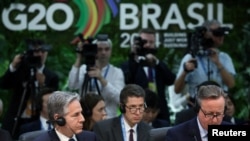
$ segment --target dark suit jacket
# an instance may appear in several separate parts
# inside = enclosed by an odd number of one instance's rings
[[[182,140],[189,141],[201,141],[201,137],[197,121],[197,117],[192,118],[192,119],[182,123],[174,126],[170,129],[168,131],[166,135],[166,141],[184,141]],[[231,124],[227,122],[222,121],[224,122],[221,123],[222,125],[227,124]]]
[[[40,120],[41,119],[36,119],[38,120],[32,121],[32,122],[21,125],[20,130],[19,136],[20,135],[24,133],[38,130],[43,130],[42,127]]]
[[[237,118],[236,117],[232,117],[225,115],[223,119],[223,121],[226,121],[236,125],[243,125],[247,123],[248,122],[243,119]],[[234,124],[231,120],[233,119],[231,118],[234,118],[235,122]]]
[[[155,77],[157,90],[157,94],[159,95],[160,112],[157,117],[158,118],[165,120],[167,120],[170,124],[170,115],[169,110],[167,106],[167,103],[165,90],[166,86],[169,86],[173,84],[175,80],[176,75],[175,74],[171,72],[165,63],[161,61],[159,61],[159,64],[154,67],[155,73]],[[136,62],[130,57],[129,61],[122,64],[121,68],[122,68],[125,78],[126,85],[127,84],[131,83],[133,84],[137,84],[144,88],[148,88],[148,82],[149,84],[148,78],[143,68],[143,66]]]
[[[1,129],[0,130],[0,141],[12,141],[12,139],[10,133],[8,131]]]
[[[1,78],[0,81],[0,87],[5,89],[14,90],[11,92],[13,92],[9,106],[7,111],[3,119],[2,126],[2,128],[8,130],[11,134],[12,132],[15,121],[14,118],[18,116],[18,111],[20,107],[21,109],[21,114],[22,114],[25,107],[30,96],[34,96],[35,95],[31,95],[31,91],[29,87],[27,87],[26,91],[28,92],[24,93],[25,88],[23,86],[23,82],[31,81],[32,77],[30,75],[30,70],[26,68],[23,68],[23,66],[20,66],[20,68],[14,72],[10,72],[9,68]],[[57,91],[59,84],[59,79],[57,74],[51,71],[45,67],[43,71],[43,73],[45,76],[45,85],[48,87],[53,88]],[[21,101],[23,95],[25,95],[24,101]],[[22,121],[24,120],[19,120],[19,124],[23,124]],[[19,130],[19,126],[16,131],[17,134]]]
[[[59,138],[56,133],[54,129],[52,130],[51,130],[47,132],[42,134],[33,140],[36,141],[60,141]],[[78,134],[76,134],[77,141],[97,141],[97,139],[95,133],[88,131],[84,131]]]
[[[197,116],[197,114],[194,107],[190,107],[192,108],[184,109],[181,111],[177,113],[176,112],[175,119],[175,125],[182,123],[191,119]]]
[[[96,133],[97,137],[100,141],[124,141],[121,123],[121,116],[113,118],[109,119],[108,119],[98,122],[94,125],[93,131]],[[137,141],[148,141],[149,139],[149,133],[150,129],[152,129],[149,125],[143,122],[139,122],[137,128]]]
[[[159,128],[166,127],[170,126],[170,122],[169,124],[166,120],[156,119],[152,122],[152,127],[155,128]]]

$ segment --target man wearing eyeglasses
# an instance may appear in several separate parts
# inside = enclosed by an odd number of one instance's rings
[[[122,90],[120,94],[120,111],[123,113],[118,117],[116,117],[109,119],[101,121],[95,124],[93,130],[97,135],[98,139],[102,141],[148,141],[149,139],[149,130],[152,128],[147,124],[143,122],[142,121],[143,113],[146,107],[145,100],[145,92],[139,85],[133,84],[127,84]]]
[[[231,57],[226,52],[220,51],[220,49],[224,42],[224,38],[226,34],[228,34],[229,29],[221,26],[219,22],[215,20],[206,21],[201,28],[197,32],[199,33],[193,34],[190,47],[190,51],[184,56],[181,62],[174,85],[176,94],[182,93],[187,84],[189,94],[191,95],[191,100],[194,100],[195,96],[195,87],[205,81],[214,81],[218,83],[223,89],[223,90],[228,91],[229,88],[233,88],[235,85],[235,81],[234,77],[236,73]],[[197,37],[194,35],[198,34]]]
[[[125,78],[126,84],[137,84],[145,89],[149,89],[156,93],[159,97],[158,103],[160,108],[159,113],[156,118],[160,120],[164,120],[170,124],[170,112],[168,106],[168,102],[166,96],[166,91],[165,91],[168,86],[173,85],[176,77],[169,67],[167,63],[166,63],[157,56],[157,47],[156,45],[157,41],[156,35],[157,35],[156,31],[150,28],[144,28],[139,31],[138,36],[134,40],[133,44],[131,46],[131,50],[129,54],[128,60],[121,65]]]
[[[186,141],[207,141],[208,127],[208,125],[218,125],[231,124],[223,121],[225,107],[226,105],[226,95],[220,87],[213,85],[208,85],[206,86],[201,86],[199,89],[196,99],[196,105],[197,115],[196,117],[192,119],[177,125],[170,129],[168,131],[166,135],[166,141],[183,141],[184,138],[185,140]]]

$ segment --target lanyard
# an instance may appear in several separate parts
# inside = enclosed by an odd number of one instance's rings
[[[124,141],[127,141],[126,130],[125,129],[124,118],[122,114],[121,119],[122,132]]]
[[[109,70],[110,65],[108,64],[107,68],[106,69],[104,75],[104,77],[105,79]]]

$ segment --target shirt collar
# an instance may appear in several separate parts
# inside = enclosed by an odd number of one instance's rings
[[[60,141],[69,141],[70,138],[61,133],[57,130],[55,128],[56,134],[57,134]],[[75,134],[74,134],[72,138],[76,141],[77,141]]]
[[[49,125],[47,122],[48,120],[42,116],[40,116],[40,118],[42,129],[47,130]],[[51,126],[52,126],[52,125],[51,124]]]
[[[208,132],[207,130],[202,127],[198,118],[197,116],[197,121],[200,133],[200,134],[202,138],[206,136],[207,136]]]
[[[130,128],[131,129],[135,130],[133,131],[136,132],[137,126],[139,124],[137,124],[132,127],[129,126],[124,117],[121,119],[123,119],[125,127],[125,131],[128,132],[129,132]]]

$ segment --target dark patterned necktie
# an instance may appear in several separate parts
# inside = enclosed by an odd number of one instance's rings
[[[46,123],[48,124],[48,130],[51,130],[52,129],[51,125],[52,126],[50,122]]]
[[[153,82],[153,78],[154,80],[153,75],[153,68],[149,67],[148,68],[148,78],[149,82]]]
[[[134,141],[133,138],[133,134],[134,130],[132,129],[129,130],[130,134],[129,137],[129,141]]]
[[[70,137],[69,141],[75,141],[75,139],[71,138]]]

